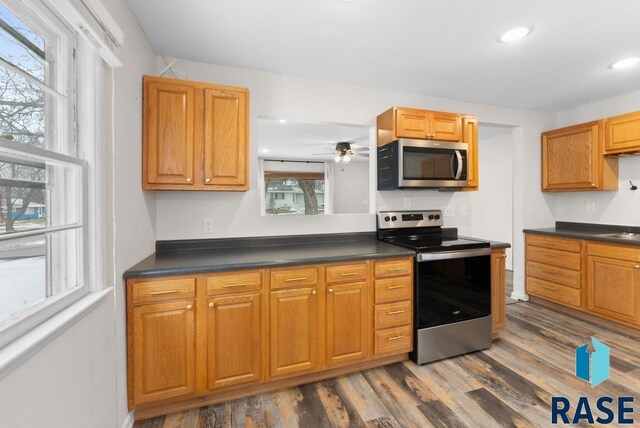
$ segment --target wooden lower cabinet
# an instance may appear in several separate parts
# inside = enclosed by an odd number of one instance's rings
[[[132,279],[127,282],[129,409],[135,411],[137,420],[251,395],[404,360],[412,349],[412,258],[401,259],[369,260],[338,264],[304,266],[149,279]],[[375,287],[385,290],[383,302],[376,302]]]
[[[588,256],[587,309],[591,312],[624,322],[640,325],[640,262],[595,256]]]
[[[260,294],[242,295],[218,297],[209,299],[207,319],[207,347],[208,389],[214,389],[234,385],[256,382],[262,379],[262,344],[263,340],[261,298]]]
[[[494,336],[498,334],[505,329],[506,323],[506,252],[503,248],[498,250],[493,250],[491,256],[491,292],[492,330]]]
[[[333,285],[327,287],[326,314],[326,351],[327,365],[331,366],[356,361],[364,360],[366,356],[368,303],[367,294],[368,282]]]
[[[272,291],[270,297],[270,377],[290,376],[317,368],[318,350],[317,344],[318,336],[318,301],[316,288],[299,288],[290,290]]]
[[[132,313],[132,325],[133,335],[128,339],[134,343],[132,348],[133,378],[133,401],[138,404],[152,402],[187,395],[195,391],[195,374],[196,370],[195,353],[195,300],[189,299],[134,307]]]

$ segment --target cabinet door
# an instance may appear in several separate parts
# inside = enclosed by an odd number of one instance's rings
[[[543,134],[542,143],[543,168],[542,179],[543,190],[582,189],[596,188],[598,184],[599,152],[599,123],[592,123]]]
[[[296,374],[300,372],[314,369],[317,365],[317,341],[318,337],[317,326],[318,303],[316,288],[299,288],[290,290],[272,291],[270,297],[270,358],[271,376],[276,377]]]
[[[144,113],[145,131],[144,140],[145,160],[144,164],[146,169],[144,184],[169,184],[192,185],[194,177],[194,145],[195,91],[194,87],[184,84],[155,81],[145,81]]]
[[[208,309],[207,341],[208,353],[208,388],[212,389],[257,381],[261,379],[262,325],[260,294],[251,294],[213,298],[209,300]]]
[[[617,320],[640,325],[640,266],[637,262],[594,256],[588,256],[588,283],[587,306],[589,311]]]
[[[428,139],[430,133],[429,129],[430,123],[429,112],[427,111],[412,109],[397,109],[396,114],[396,138]]]
[[[367,309],[366,282],[328,286],[327,290],[326,313],[326,337],[327,365],[333,365],[351,361],[363,360],[365,358],[367,318]]]
[[[210,88],[205,88],[204,93],[204,184],[212,186],[243,186],[247,184],[247,163],[248,141],[247,130],[248,96],[247,92]]]
[[[430,138],[437,140],[448,141],[462,141],[462,123],[460,115],[452,113],[434,112],[430,112]]]
[[[133,385],[134,403],[137,404],[187,395],[195,391],[195,321],[194,312],[195,301],[191,299],[166,303],[137,306],[133,308]]]
[[[463,142],[468,143],[467,162],[467,175],[469,183],[467,189],[472,190],[477,190],[479,186],[478,133],[478,119],[474,116],[465,116],[463,119]]]
[[[607,153],[619,153],[640,151],[640,112],[636,112],[627,114],[606,119],[606,125],[605,148]]]
[[[494,334],[504,331],[506,319],[506,260],[506,252],[503,250],[492,251],[491,258],[492,298],[492,329]]]

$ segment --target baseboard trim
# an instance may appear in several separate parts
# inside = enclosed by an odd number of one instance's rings
[[[121,428],[132,428],[134,424],[135,421],[133,412],[129,412],[125,418],[121,426]]]
[[[529,297],[528,294],[521,292],[513,291],[511,294],[511,298],[515,300],[525,301],[529,301]]]

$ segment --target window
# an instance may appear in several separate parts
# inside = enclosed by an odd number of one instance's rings
[[[265,193],[264,194],[264,215],[316,215],[325,213],[325,175],[323,162],[310,162],[278,161],[264,160],[263,165],[264,172],[263,176]]]
[[[87,170],[84,160],[79,158],[75,124],[76,90],[76,34],[48,9],[35,1],[29,9],[21,2],[10,0],[5,4],[0,1],[0,347],[16,337],[19,330],[14,328],[39,312],[66,305],[86,293],[85,276],[85,250],[86,240],[84,187]]]

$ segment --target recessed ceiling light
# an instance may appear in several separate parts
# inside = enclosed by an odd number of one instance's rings
[[[533,28],[529,26],[519,26],[509,30],[502,34],[499,38],[500,41],[506,43],[514,42],[523,38],[530,34]]]
[[[279,122],[281,123],[285,123],[288,121],[284,119],[280,119]]]
[[[610,67],[614,69],[622,69],[630,67],[636,65],[640,63],[640,57],[630,57],[614,62]]]
[[[260,150],[262,151],[260,152],[266,153],[270,152],[270,150],[265,148]]]

